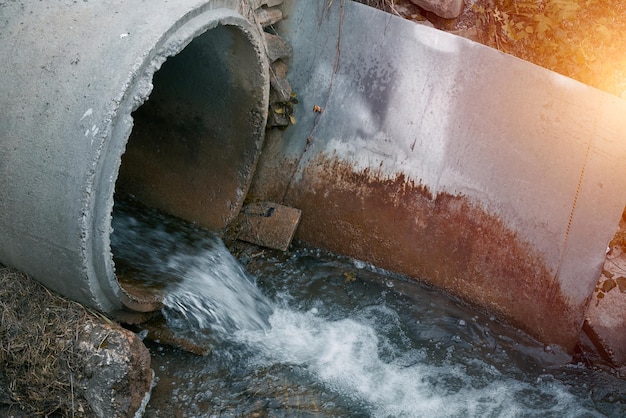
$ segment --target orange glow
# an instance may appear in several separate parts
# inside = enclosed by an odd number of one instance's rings
[[[441,19],[428,13],[427,17],[438,29],[464,34],[482,43],[572,78],[620,97],[626,98],[626,22],[626,1],[620,0],[472,0],[457,19]]]
[[[623,98],[626,98],[626,22],[626,4],[620,0],[496,0],[494,13],[507,18],[496,33],[501,33],[505,39],[499,45],[502,50]],[[517,33],[510,28],[518,28]],[[518,33],[523,29],[526,34]]]
[[[626,49],[623,53],[624,57],[618,60],[614,60],[609,66],[610,70],[609,74],[602,81],[601,89],[611,92],[622,99],[626,99]]]

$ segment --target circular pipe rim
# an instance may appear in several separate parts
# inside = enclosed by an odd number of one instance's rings
[[[167,59],[178,54],[197,37],[220,25],[232,25],[242,32],[248,39],[258,56],[258,70],[263,76],[262,95],[264,102],[259,108],[259,141],[262,141],[267,115],[267,105],[269,93],[268,66],[264,52],[262,38],[258,33],[257,28],[240,14],[231,9],[213,9],[188,15],[176,23],[169,32],[165,34],[153,50],[158,51],[151,56],[143,57],[137,71],[133,72],[112,114],[109,125],[112,129],[108,140],[97,156],[96,168],[92,174],[89,190],[91,197],[85,204],[89,206],[83,210],[82,227],[91,234],[92,246],[86,246],[84,256],[89,281],[98,287],[105,300],[98,301],[101,309],[110,313],[151,312],[161,308],[161,299],[143,298],[139,295],[131,293],[122,287],[116,278],[110,237],[112,213],[114,202],[115,184],[120,169],[123,152],[132,131],[132,113],[149,97],[152,87],[151,83],[154,74]]]

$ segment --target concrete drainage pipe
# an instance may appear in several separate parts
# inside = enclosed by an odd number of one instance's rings
[[[111,216],[116,188],[133,194],[147,204],[215,229],[223,228],[239,212],[261,148],[267,113],[269,79],[261,29],[251,21],[247,3],[239,0],[116,1],[80,2],[68,0],[47,6],[39,2],[5,2],[0,5],[0,54],[3,58],[0,97],[0,263],[20,269],[59,293],[108,313],[147,312],[158,308],[158,302],[122,289],[115,276],[110,246]]]

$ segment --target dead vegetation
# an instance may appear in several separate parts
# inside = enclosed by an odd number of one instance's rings
[[[465,35],[484,44],[623,98],[626,98],[626,2],[614,0],[465,0],[465,8],[461,16],[455,19],[443,19],[420,9],[408,0],[358,0],[362,3],[415,20],[428,19],[436,28]]]
[[[80,365],[84,363],[76,348],[81,326],[86,320],[88,313],[80,304],[69,301],[54,294],[22,273],[0,266],[0,405],[13,415],[38,416],[88,416],[88,407],[75,394],[75,377],[82,373]]]
[[[619,1],[595,0],[495,0],[491,2],[478,2],[471,7],[476,15],[476,25],[481,29],[483,42],[502,51],[516,56],[626,99],[626,38],[623,34],[626,23],[626,3]]]

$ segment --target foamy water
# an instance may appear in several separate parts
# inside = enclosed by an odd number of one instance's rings
[[[192,260],[187,256],[176,256],[169,260],[170,265],[177,266],[185,275],[185,280],[168,288],[163,301],[165,306],[164,313],[168,322],[178,328],[186,327],[204,329],[210,329],[216,333],[228,336],[232,333],[241,330],[265,330],[269,328],[268,317],[272,310],[271,303],[262,294],[237,261],[233,258],[221,242],[210,251],[202,252],[194,256]]]
[[[540,377],[532,384],[511,379],[488,364],[476,359],[472,376],[468,374],[465,365],[448,362],[442,365],[429,364],[423,352],[413,347],[393,348],[387,359],[382,359],[380,354],[387,342],[381,339],[373,326],[351,318],[331,322],[311,312],[298,312],[278,308],[270,317],[271,329],[267,332],[239,332],[236,338],[258,351],[252,362],[259,366],[268,367],[277,362],[304,366],[313,377],[333,391],[358,402],[367,404],[372,417],[515,417],[547,414],[553,416],[583,417],[604,416],[586,408],[562,385],[550,378],[544,380]],[[533,398],[542,400],[542,405],[533,404]],[[480,375],[476,376],[476,369],[480,369]]]
[[[122,259],[125,266],[132,265],[133,271],[148,284],[163,289],[164,316],[172,327],[191,330],[212,330],[217,335],[228,335],[240,329],[266,329],[268,325],[267,319],[272,310],[270,301],[259,291],[252,278],[226,248],[218,237],[191,225],[183,224],[179,225],[180,221],[151,210],[137,213],[136,208],[128,202],[122,202],[117,208],[113,223],[114,232],[112,242],[117,263]]]
[[[571,388],[541,367],[541,348],[520,334],[521,344],[510,341],[510,337],[493,335],[488,319],[456,307],[442,306],[443,295],[433,299],[426,295],[418,305],[395,287],[412,285],[389,278],[374,278],[378,273],[359,262],[309,264],[294,268],[295,258],[265,261],[276,264],[263,279],[264,292],[218,239],[193,227],[173,227],[178,221],[152,214],[144,219],[136,214],[118,212],[114,245],[117,257],[138,257],[136,263],[150,281],[165,277],[164,315],[172,328],[184,331],[209,331],[214,341],[224,341],[225,349],[216,348],[214,356],[205,358],[205,362],[227,362],[220,366],[246,376],[241,378],[250,387],[244,400],[251,403],[267,382],[256,376],[267,376],[268,370],[287,368],[314,391],[333,394],[356,416],[391,417],[510,417],[543,416],[592,417],[605,416],[594,408],[589,398],[573,393]],[[210,369],[193,360],[195,371],[186,372],[188,394],[184,399],[191,411],[181,416],[210,416],[237,407],[224,404],[227,395],[217,396],[214,392],[221,383],[206,387]],[[329,415],[324,414],[324,405],[318,405],[315,416],[335,416],[336,401],[329,403]],[[237,383],[233,402],[241,402],[241,383]],[[218,410],[202,406],[221,398]],[[529,375],[521,369],[529,362]],[[124,250],[132,241],[135,250]],[[357,282],[344,277],[360,277]]]

